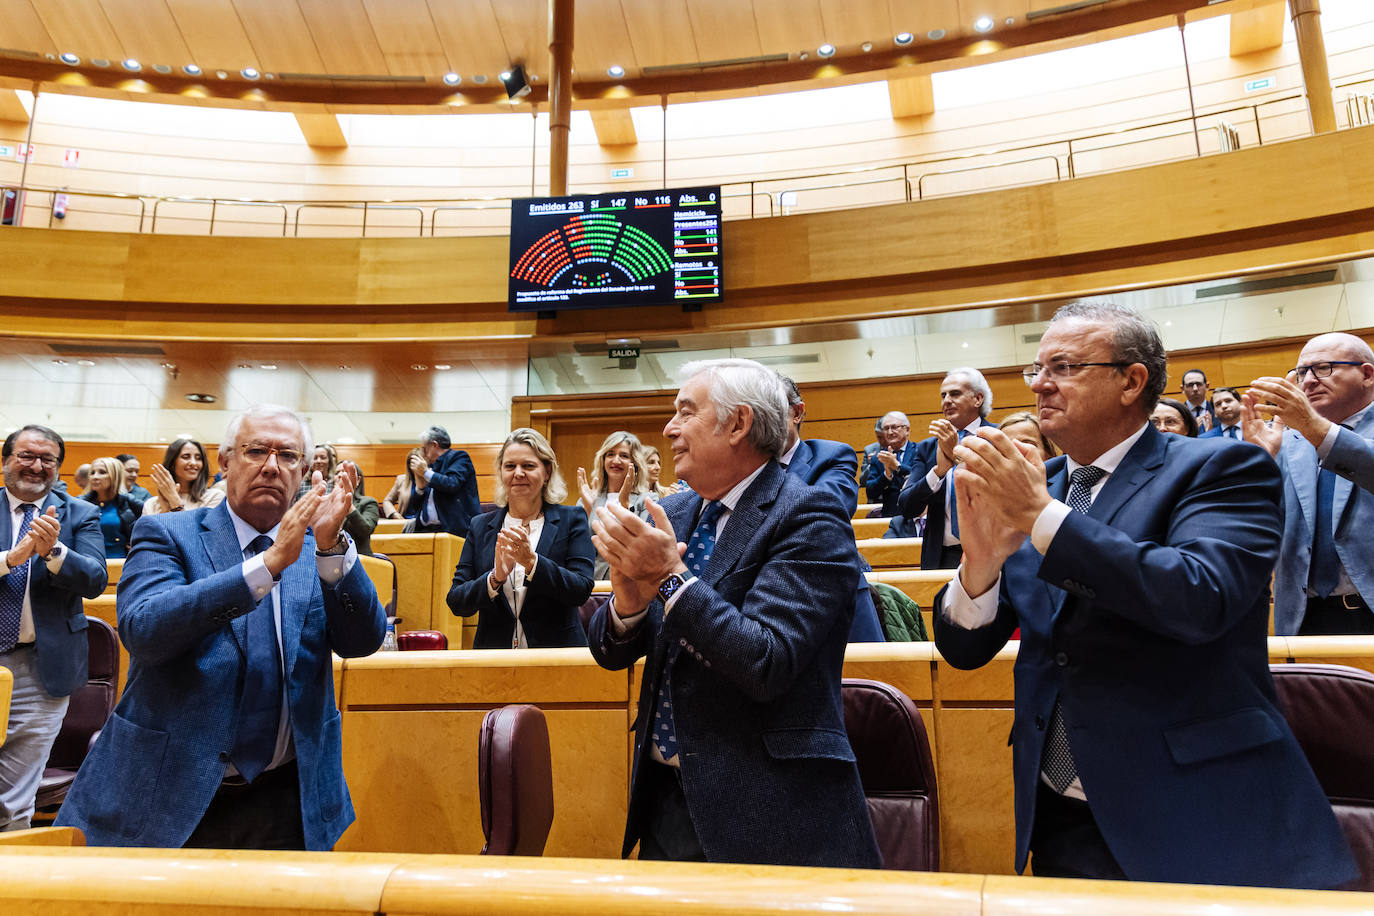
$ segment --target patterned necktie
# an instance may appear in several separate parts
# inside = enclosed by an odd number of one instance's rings
[[[947,474],[949,482],[949,505],[950,531],[954,538],[959,539],[959,530],[957,500],[957,496],[955,488],[955,468],[951,467]],[[957,442],[962,442],[966,436],[970,435],[969,430],[961,429],[957,432]]]
[[[31,557],[29,561],[14,569],[0,580],[0,651],[8,650],[18,643],[18,639],[24,598],[27,588]],[[35,510],[34,504],[22,504],[23,518],[15,539],[15,544],[22,540],[29,531]]]
[[[273,599],[270,591],[247,616],[246,641],[246,669],[234,744],[230,757],[242,777],[250,783],[266,768],[274,757],[282,703],[282,666],[280,648],[277,640]],[[258,535],[244,551],[245,559],[265,551],[274,543],[268,535]]]
[[[1309,577],[1309,585],[1318,597],[1329,597],[1339,584],[1340,563],[1334,542],[1334,493],[1336,476],[1331,470],[1320,468],[1318,474],[1314,538]]]
[[[665,761],[671,760],[679,751],[673,719],[671,695],[671,674],[672,668],[682,647],[680,643],[669,646],[662,680],[657,700],[653,732],[653,741]],[[693,576],[700,576],[706,567],[715,545],[717,521],[725,508],[722,502],[712,501],[706,504],[699,522],[687,544],[687,551],[684,557],[685,562]]]
[[[1234,426],[1227,428],[1226,435],[1233,440],[1240,440],[1241,436],[1239,426]]]
[[[1042,770],[1057,793],[1063,794],[1077,776],[1060,704],[1057,700],[1049,724],[1042,760]],[[1108,473],[1101,468],[1089,464],[1074,470],[1070,476],[1071,483],[1066,502],[1075,511],[1086,514],[1090,507],[1092,499],[1091,488]]]

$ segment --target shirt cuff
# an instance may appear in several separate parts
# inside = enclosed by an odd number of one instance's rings
[[[254,598],[255,602],[260,601],[269,594],[275,583],[273,576],[266,568],[263,554],[259,553],[244,561],[242,568],[242,572],[245,583],[249,588]]]
[[[427,468],[423,475],[426,481],[430,481],[434,475],[434,472],[432,468]]]
[[[1067,504],[1057,500],[1051,500],[1038,516],[1033,526],[1031,534],[1031,541],[1036,550],[1042,555],[1046,554],[1054,537],[1065,519],[1073,510]]]
[[[1328,432],[1320,444],[1317,449],[1319,460],[1324,462],[1334,446],[1342,428],[1340,424],[1336,423],[1332,423]]]
[[[934,492],[938,492],[942,488],[944,477],[938,475],[933,467],[925,476],[925,480],[928,487]]]
[[[607,606],[607,619],[614,638],[621,641],[640,625],[647,616],[647,608],[629,617],[622,617],[616,612],[614,596],[613,594]]]
[[[318,574],[322,582],[327,585],[335,585],[345,577],[351,570],[358,557],[356,546],[351,537],[342,532],[339,535],[348,541],[348,549],[342,554],[316,555],[316,559]]]
[[[61,569],[67,553],[67,546],[59,541],[54,548],[54,554],[51,559],[46,559],[45,563],[50,573],[55,575],[59,573]]]
[[[958,627],[971,630],[986,626],[994,621],[997,615],[1001,578],[1000,574],[994,584],[983,594],[975,598],[969,596],[963,586],[960,577],[961,567],[946,589],[940,611],[946,620]]]

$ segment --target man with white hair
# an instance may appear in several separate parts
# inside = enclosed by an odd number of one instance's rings
[[[992,409],[992,392],[982,373],[973,367],[960,367],[948,372],[940,387],[942,417],[930,423],[930,437],[915,445],[912,468],[898,500],[898,513],[912,521],[925,512],[926,520],[921,560],[921,569],[956,568],[962,556],[954,488],[945,484],[954,465],[952,455],[959,442],[983,426],[993,426],[986,420]]]
[[[306,420],[287,408],[259,405],[231,420],[218,453],[228,497],[213,508],[143,517],[136,525],[117,596],[119,634],[131,658],[125,694],[77,776],[56,823],[81,827],[90,845],[329,850],[354,818],[341,764],[340,717],[334,702],[331,655],[366,656],[379,648],[385,631],[385,613],[342,525],[350,510],[358,472],[348,463],[340,470],[329,493],[321,477],[292,505],[313,450]]]
[[[623,854],[640,844],[640,858],[847,867],[878,867],[880,858],[841,711],[841,671],[860,567],[849,516],[833,494],[790,475],[777,463],[788,436],[788,407],[782,383],[773,371],[753,361],[729,359],[690,363],[664,434],[672,446],[674,468],[692,489],[648,504],[652,526],[611,499],[596,515],[594,543],[610,565],[614,599],[595,613],[588,631],[591,653],[604,668],[621,671],[644,658],[630,803]]]
[[[890,411],[881,418],[879,432],[883,440],[883,448],[875,453],[869,463],[862,479],[869,502],[881,504],[880,515],[886,517],[896,514],[898,497],[909,474],[915,455],[914,446],[909,442],[910,424],[906,415],[900,411]]]

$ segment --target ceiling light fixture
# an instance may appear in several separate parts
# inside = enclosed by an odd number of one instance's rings
[[[446,371],[452,368],[450,364],[435,364],[433,368],[438,371]]]
[[[75,54],[71,52],[65,52],[60,55],[61,61],[69,65],[76,65],[80,63],[80,58]]]
[[[973,27],[979,33],[990,31],[993,27],[995,23],[991,17],[985,15],[979,17],[975,22]]]
[[[94,66],[100,68],[107,68],[111,65],[109,59],[96,58],[92,58],[90,62]]]
[[[59,358],[55,358],[50,361],[55,365],[62,366],[68,365],[68,362],[66,360]]]
[[[927,34],[928,39],[937,41],[943,39],[947,33],[945,29],[941,28],[929,30]]]
[[[870,41],[864,41],[860,46],[862,51],[866,53],[871,52],[874,44]]]
[[[625,70],[623,66],[617,64],[610,67],[607,72],[612,78],[622,78],[625,74]]]
[[[488,76],[485,74],[477,74],[472,77],[473,82],[479,85],[484,85],[488,80]]]
[[[413,364],[409,367],[415,371],[426,371],[429,367],[425,364]]]
[[[260,364],[259,368],[263,370],[271,371],[275,371],[278,367],[274,364]]]
[[[914,39],[913,33],[905,31],[894,36],[894,43],[900,46],[905,46],[911,44]]]
[[[211,404],[216,402],[217,398],[213,395],[206,393],[191,393],[186,395],[187,400],[194,403]]]
[[[834,44],[826,43],[818,47],[817,52],[821,57],[826,58],[832,57],[835,53],[836,50]]]
[[[500,76],[501,81],[504,85],[508,99],[512,100],[529,95],[532,90],[526,78],[523,66],[515,63],[508,71],[504,71]]]
[[[164,75],[171,73],[171,67],[165,64],[153,64],[153,69],[156,73]]]
[[[251,80],[255,80],[259,79],[261,74],[255,68],[248,67],[241,69],[240,74],[246,79]]]
[[[450,85],[456,85],[462,82],[462,76],[454,72],[448,72],[442,78],[444,83]]]
[[[182,67],[183,71],[188,75],[195,76],[199,76],[202,72],[202,68],[197,65],[192,63],[193,64],[187,64]]]
[[[96,365],[96,362],[92,360],[83,358],[77,360],[77,365],[85,367],[92,367]]]
[[[141,62],[134,58],[127,58],[122,61],[123,68],[132,72],[139,72],[142,68]]]

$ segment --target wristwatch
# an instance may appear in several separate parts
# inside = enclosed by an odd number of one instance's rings
[[[675,594],[696,577],[688,575],[686,578],[679,574],[674,573],[669,575],[658,587],[657,592],[662,601],[666,604],[674,594]]]

